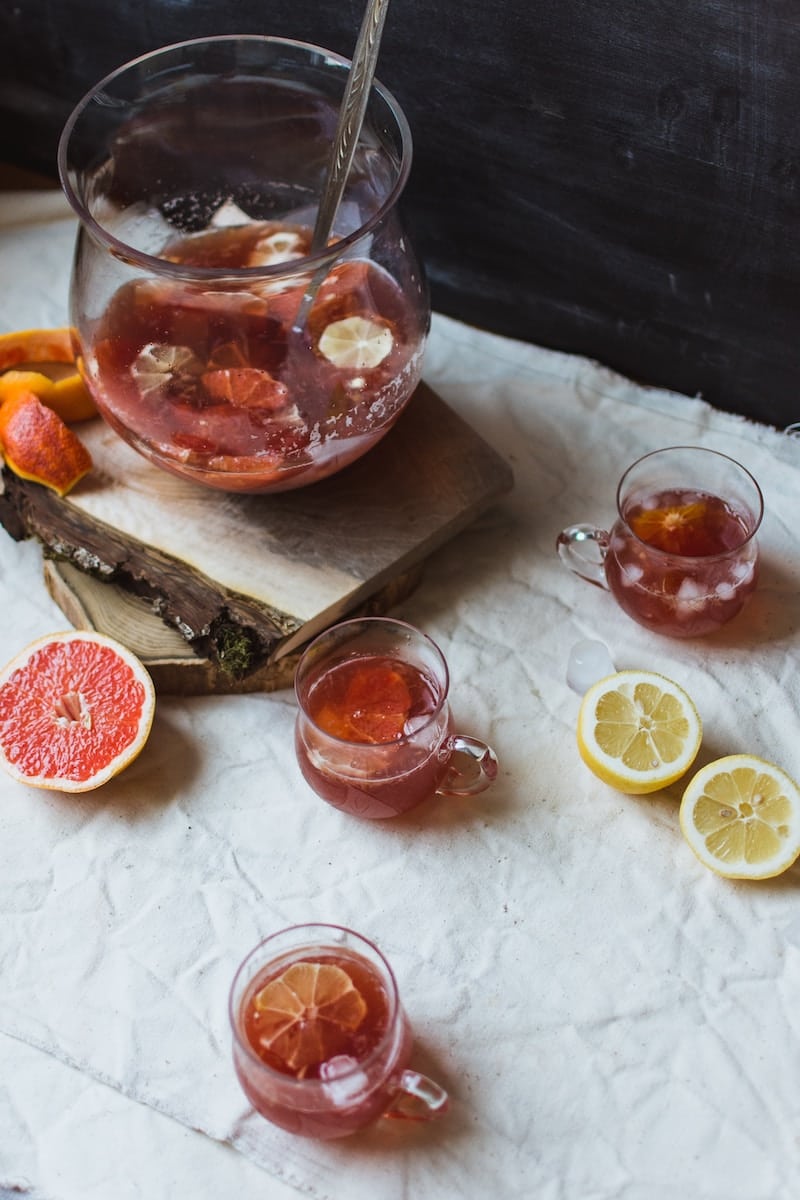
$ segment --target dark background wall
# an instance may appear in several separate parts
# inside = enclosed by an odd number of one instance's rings
[[[793,0],[450,0],[391,0],[378,73],[407,112],[414,136],[415,162],[404,206],[427,269],[436,309],[501,333],[594,358],[637,379],[704,397],[716,405],[780,426],[800,419],[800,124],[800,10]],[[57,136],[72,106],[100,77],[135,55],[171,42],[216,33],[269,33],[311,41],[350,55],[364,8],[359,0],[7,0],[0,10],[0,159],[54,176]]]

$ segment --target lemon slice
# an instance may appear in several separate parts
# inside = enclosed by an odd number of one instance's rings
[[[595,683],[584,695],[579,712],[577,734],[578,748],[584,762],[604,783],[630,794],[647,794],[669,785],[684,774],[695,759],[702,738],[702,724],[692,700],[679,685],[654,672],[629,670],[617,673]]]
[[[143,396],[158,391],[175,376],[198,374],[202,371],[203,365],[191,349],[186,346],[166,344],[150,343],[143,347],[130,368]]]
[[[391,330],[385,325],[361,316],[351,316],[331,323],[324,330],[319,340],[318,347],[321,354],[337,367],[345,368],[368,369],[378,366],[392,350],[394,338]]]
[[[288,1069],[302,1077],[307,1070],[340,1052],[346,1044],[346,1036],[360,1026],[367,1012],[367,1004],[346,971],[334,964],[302,961],[293,964],[281,975],[267,984],[255,995],[253,1003],[258,1019],[259,1041],[263,1048],[275,1054]]]
[[[750,754],[736,754],[713,761],[696,774],[686,788],[680,805],[680,823],[683,834],[699,860],[717,874],[734,879],[763,879],[773,877],[788,869],[800,855],[800,788],[786,773],[776,766]]]

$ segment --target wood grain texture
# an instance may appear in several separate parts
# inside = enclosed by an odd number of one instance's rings
[[[0,520],[12,537],[36,536],[50,554],[104,583],[116,584],[142,599],[199,653],[236,680],[273,663],[404,576],[513,486],[508,464],[430,389],[421,384],[398,423],[373,450],[345,470],[316,485],[281,494],[254,496],[226,493],[179,479],[149,464],[98,419],[81,425],[81,437],[93,455],[94,469],[64,498],[3,468]]]
[[[638,380],[704,397],[714,405],[781,426],[800,418],[796,382],[800,374],[800,237],[800,137],[795,116],[799,53],[796,5],[780,0],[628,0],[529,5],[526,0],[463,0],[455,5],[393,0],[383,35],[378,77],[396,94],[409,117],[416,153],[404,205],[429,275],[435,308],[487,329],[594,358]],[[241,0],[226,9],[211,0],[152,0],[146,5],[120,0],[111,19],[102,0],[27,0],[0,7],[0,41],[5,51],[0,90],[0,156],[54,176],[57,137],[72,106],[101,76],[136,54],[185,38],[234,32],[269,33],[312,41],[351,55],[364,6],[357,1],[325,6],[314,0]]]
[[[181,635],[158,617],[147,600],[115,584],[102,582],[64,561],[44,559],[44,580],[49,593],[75,628],[103,633],[116,639],[129,648],[145,665],[159,694],[185,695],[234,694],[272,691],[291,687],[296,667],[303,650],[302,646],[239,677],[222,668],[218,662],[197,652]],[[419,563],[387,584],[354,610],[352,615],[381,615],[388,612],[414,591],[423,576],[424,564]]]

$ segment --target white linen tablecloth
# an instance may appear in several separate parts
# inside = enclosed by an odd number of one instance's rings
[[[737,750],[758,753],[800,778],[800,441],[681,396],[640,387],[586,360],[506,340],[436,316],[426,362],[425,379],[513,465],[517,487],[507,499],[435,555],[418,590],[397,612],[437,639],[451,665],[453,710],[462,729],[493,742],[502,766],[496,787],[471,801],[438,799],[393,823],[362,823],[323,804],[304,785],[292,757],[293,695],[160,699],[150,740],[137,762],[102,790],[79,797],[37,791],[0,778],[0,1192],[59,1200],[244,1194],[322,1200],[477,1200],[489,1195],[557,1200],[795,1200],[800,1192],[800,867],[760,885],[724,881],[701,867],[683,840],[676,820],[680,785],[648,799],[623,797],[592,777],[577,756],[574,728],[579,699],[565,684],[568,650],[582,637],[604,640],[617,666],[661,670],[693,694],[706,728],[699,763]],[[333,1144],[300,1141],[250,1113],[231,1070],[225,998],[234,968],[256,940],[279,927],[308,919],[346,924],[377,940],[394,967],[418,1041],[414,1061],[452,1093],[451,1113],[429,1127],[383,1122],[364,1135]],[[648,450],[675,443],[706,445],[737,457],[759,478],[765,497],[761,588],[743,616],[709,639],[683,643],[651,635],[620,614],[609,596],[566,573],[553,552],[557,531],[574,520],[612,520],[615,482],[627,464]],[[65,323],[74,223],[55,194],[0,196],[0,331]],[[67,624],[44,588],[39,547],[15,543],[0,529],[0,658],[4,663],[30,640]]]

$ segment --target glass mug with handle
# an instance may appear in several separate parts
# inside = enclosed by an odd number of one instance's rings
[[[763,516],[763,497],[757,481],[740,463],[717,451],[700,447],[678,446],[654,451],[637,460],[624,473],[617,487],[617,520],[609,532],[592,524],[573,524],[558,535],[557,550],[562,563],[582,578],[610,591],[623,611],[641,625],[659,634],[684,638],[704,635],[715,631],[739,613],[756,588],[760,558],[755,537]]]
[[[248,954],[235,975],[229,998],[229,1014],[233,1037],[233,1063],[241,1087],[256,1110],[269,1121],[295,1134],[323,1139],[339,1138],[357,1132],[381,1117],[428,1121],[447,1112],[448,1093],[428,1077],[409,1068],[413,1037],[389,962],[372,942],[351,930],[330,923],[291,926],[268,937]]]
[[[407,811],[433,795],[471,796],[486,789],[497,777],[497,758],[487,743],[456,732],[448,703],[449,671],[441,651],[426,634],[404,622],[380,616],[340,622],[314,640],[303,654],[294,677],[298,711],[295,727],[295,748],[300,769],[312,789],[330,804],[354,815],[374,819],[389,818]]]

